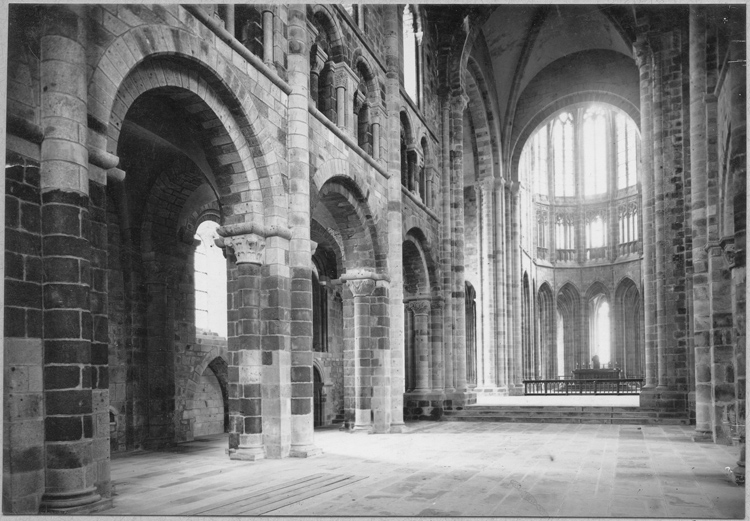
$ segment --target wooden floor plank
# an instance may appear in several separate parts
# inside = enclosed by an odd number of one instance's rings
[[[185,515],[219,515],[218,511],[236,504],[241,503],[258,500],[285,489],[296,487],[303,487],[325,476],[324,474],[313,474],[288,482],[271,486],[260,490],[248,491],[246,487],[243,491],[232,491],[227,498],[217,499],[213,504],[195,509],[185,513]]]

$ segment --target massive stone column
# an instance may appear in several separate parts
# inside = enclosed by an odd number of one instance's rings
[[[402,432],[404,428],[403,415],[404,385],[404,328],[402,234],[402,197],[400,177],[401,162],[400,151],[400,95],[398,63],[400,54],[399,45],[399,14],[396,5],[390,5],[385,11],[385,47],[387,68],[386,77],[386,114],[379,118],[384,131],[381,149],[384,153],[381,157],[387,160],[387,168],[390,177],[387,182],[388,190],[388,217],[387,222],[388,250],[387,254],[390,283],[388,308],[389,314],[390,376],[390,433]]]
[[[229,359],[228,382],[230,431],[229,436],[229,459],[256,461],[265,457],[263,442],[262,403],[262,383],[263,363],[261,345],[261,321],[260,317],[261,295],[261,269],[265,240],[256,233],[217,239],[217,246],[228,247],[231,259],[237,266],[230,270],[227,284],[228,296],[228,341]]]
[[[430,328],[429,325],[429,316],[431,305],[430,301],[426,299],[414,300],[407,303],[414,315],[414,352],[416,371],[416,379],[415,392],[428,392],[430,389],[430,360],[429,337]]]
[[[521,318],[522,301],[521,284],[521,248],[520,241],[521,237],[520,230],[520,191],[518,182],[513,182],[509,195],[510,231],[511,236],[510,247],[512,266],[509,270],[510,286],[510,318],[513,328],[511,345],[508,351],[511,357],[509,387],[511,394],[523,394],[522,373],[522,341]]]
[[[442,286],[444,294],[445,304],[443,316],[444,320],[443,344],[444,360],[445,390],[446,396],[455,391],[454,362],[454,356],[453,352],[454,344],[453,326],[454,308],[452,304],[453,285],[452,268],[452,213],[451,170],[450,131],[450,99],[447,92],[441,96],[442,154],[442,181],[441,185],[442,197],[441,205],[442,209],[442,221],[440,229]]]
[[[481,290],[483,312],[481,317],[482,345],[482,352],[477,354],[482,363],[482,374],[478,376],[478,386],[487,387],[494,387],[496,378],[495,372],[497,347],[495,342],[496,330],[496,290],[497,281],[495,267],[495,232],[497,225],[495,221],[494,195],[495,179],[491,177],[487,177],[481,180],[481,193],[482,229],[482,286]]]
[[[290,191],[289,204],[289,219],[291,234],[289,262],[291,270],[291,408],[292,434],[290,455],[294,457],[306,457],[322,452],[314,446],[313,433],[314,422],[313,403],[313,361],[312,338],[313,334],[312,311],[312,277],[310,229],[309,115],[308,106],[310,73],[305,5],[289,5],[288,10],[288,55],[287,59],[288,81],[292,90],[288,99],[288,142]]]
[[[444,300],[440,297],[435,297],[431,302],[431,306],[432,310],[431,315],[430,339],[432,354],[431,373],[431,387],[433,392],[442,394],[445,387],[443,341],[443,320]]]
[[[653,143],[652,120],[652,58],[649,43],[645,37],[641,37],[635,44],[634,49],[640,73],[641,129],[641,171],[642,215],[641,224],[642,228],[643,268],[643,297],[645,340],[645,381],[644,390],[654,389],[657,383],[656,375],[657,371],[656,358],[657,343],[656,332],[656,300],[655,255],[654,198]]]
[[[507,299],[506,253],[507,249],[506,237],[505,200],[505,179],[497,179],[494,187],[495,209],[495,231],[497,235],[494,254],[495,258],[495,278],[493,282],[496,290],[496,300],[497,304],[496,315],[496,332],[494,349],[496,358],[495,379],[494,383],[501,390],[507,391],[508,338]]]
[[[371,316],[370,311],[370,298],[375,289],[376,281],[371,278],[346,279],[346,285],[348,292],[345,304],[344,327],[344,368],[345,372],[344,387],[345,428],[354,431],[369,431],[372,425],[372,370],[371,366],[372,348],[370,333]]]
[[[712,439],[711,404],[711,355],[710,348],[711,326],[708,275],[707,226],[708,218],[706,204],[708,174],[707,169],[707,128],[705,95],[706,97],[706,30],[705,7],[694,5],[690,7],[690,93],[691,211],[693,271],[693,339],[695,354],[695,392],[696,414],[695,437],[699,439]]]
[[[463,150],[463,115],[469,99],[462,92],[452,94],[451,103],[451,187],[452,205],[455,210],[451,223],[452,229],[452,290],[453,322],[454,326],[453,337],[454,373],[456,391],[464,393],[468,390],[466,375],[466,337],[465,300],[464,245],[464,215]],[[464,397],[455,397],[462,401]]]
[[[88,155],[87,146],[86,30],[85,6],[62,7],[50,6],[45,8],[40,52],[42,97],[41,120],[45,135],[41,145],[42,251],[45,276],[43,283],[44,373],[45,443],[46,461],[45,492],[42,498],[42,510],[54,511],[89,506],[101,499],[96,489],[97,477],[93,447],[95,423],[92,390],[98,386],[99,371],[92,371],[92,320],[90,303],[91,275]],[[101,374],[106,383],[106,366]]]
[[[288,263],[290,236],[288,230],[279,230],[272,235],[268,234],[265,239],[265,262],[261,269],[261,303],[260,307],[262,360],[262,418],[263,442],[267,458],[283,458],[289,456],[291,448],[291,398],[292,394],[291,375],[291,270]],[[295,372],[295,379],[301,383],[312,382],[312,367],[303,366]],[[299,240],[307,245],[307,253],[309,256],[309,241]],[[300,311],[304,312],[304,303],[300,303]],[[302,407],[299,411],[305,415]]]

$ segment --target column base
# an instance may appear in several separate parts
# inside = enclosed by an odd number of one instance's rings
[[[52,506],[45,507],[44,504],[40,507],[40,513],[75,515],[88,515],[104,511],[113,508],[113,498],[103,498],[90,504],[74,507],[64,508],[50,507]]]
[[[409,420],[415,420],[438,421],[442,418],[446,397],[444,393],[440,391],[424,390],[415,390],[404,394],[404,414],[404,419]]]
[[[240,447],[236,449],[227,449],[230,460],[255,461],[265,459],[265,450],[261,447],[248,447],[246,448]]]
[[[81,508],[86,509],[98,503],[102,498],[96,491],[95,487],[91,487],[87,489],[76,491],[70,491],[55,493],[45,493],[42,497],[40,511],[45,512],[69,512],[73,509]]]
[[[714,443],[713,434],[709,431],[697,431],[692,435],[692,440],[697,443]]]
[[[508,395],[511,396],[524,396],[525,394],[525,389],[524,385],[521,385],[513,384],[508,386]]]
[[[323,454],[322,449],[313,445],[308,445],[304,446],[300,446],[298,447],[292,446],[288,457],[297,458],[305,458],[317,456]]]
[[[390,434],[394,434],[403,433],[407,432],[407,428],[405,424],[403,423],[391,423],[389,431]]]

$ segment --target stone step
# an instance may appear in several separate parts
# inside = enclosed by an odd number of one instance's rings
[[[461,409],[444,410],[442,420],[447,421],[521,422],[550,423],[593,423],[616,424],[689,424],[689,420],[683,411],[674,411],[635,407],[604,407],[582,406],[505,406],[469,405]]]
[[[550,416],[546,417],[536,416],[482,416],[460,415],[444,415],[441,421],[458,422],[496,422],[519,423],[569,423],[592,424],[622,424],[633,425],[650,424],[673,425],[688,425],[690,421],[686,418],[632,417],[610,417],[570,416]]]

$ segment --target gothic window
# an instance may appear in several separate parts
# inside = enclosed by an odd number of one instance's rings
[[[218,224],[212,221],[205,221],[198,226],[195,238],[200,242],[196,247],[194,259],[195,315],[195,322],[196,328],[206,331],[211,331],[223,337],[227,337],[227,284],[226,261],[220,248],[215,245],[214,240],[217,236]]]
[[[575,226],[571,215],[565,214],[558,214],[556,221],[556,227],[555,240],[558,260],[565,261],[569,261],[574,260],[575,240]]]
[[[625,255],[638,252],[637,243],[639,236],[638,207],[637,203],[630,204],[621,206],[618,210],[619,232],[619,255]]]
[[[601,214],[593,214],[588,217],[586,221],[586,237],[587,259],[592,260],[606,257],[607,233],[605,221]]]
[[[592,358],[597,357],[599,364],[603,367],[610,366],[611,358],[610,351],[610,310],[608,300],[604,294],[598,294],[589,301],[590,353]]]
[[[617,155],[617,183],[618,189],[623,189],[635,185],[637,181],[637,168],[638,164],[637,155],[639,140],[637,133],[637,128],[630,118],[621,114],[615,114],[615,127]]]
[[[418,93],[418,73],[419,69],[418,42],[417,40],[418,32],[416,23],[417,19],[412,5],[406,5],[403,12],[403,54],[404,88],[407,94],[415,104],[419,104]]]
[[[585,196],[600,195],[607,192],[607,180],[608,176],[607,161],[608,146],[607,121],[606,114],[602,107],[594,105],[585,112],[583,120],[583,142],[584,192]]]
[[[573,120],[570,112],[565,112],[558,116],[552,125],[552,133],[554,164],[555,194],[558,197],[573,197],[576,195],[574,162],[574,143]]]

